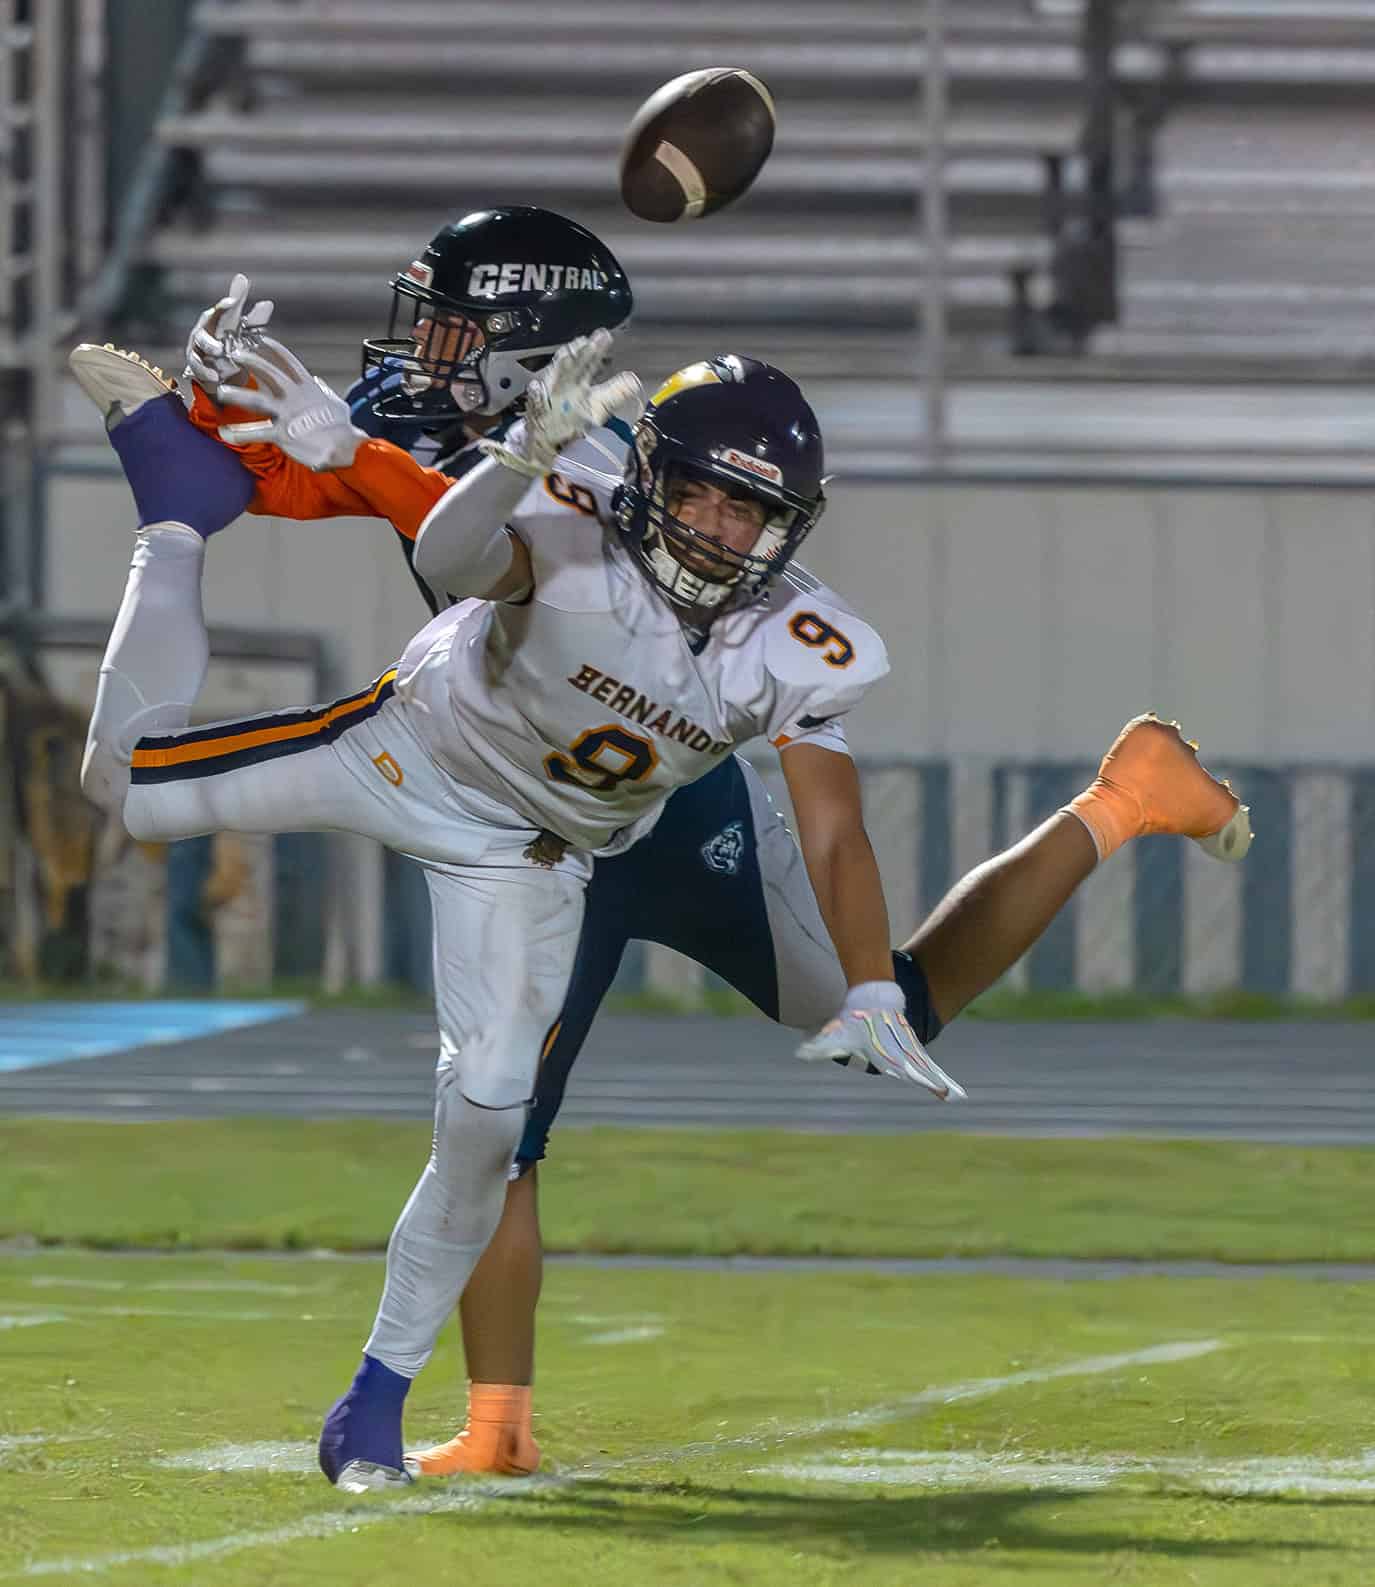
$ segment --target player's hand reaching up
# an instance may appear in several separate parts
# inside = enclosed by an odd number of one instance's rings
[[[259,334],[254,338],[251,351],[247,343],[235,342],[232,354],[241,371],[254,377],[256,390],[220,384],[213,393],[218,401],[265,415],[263,420],[220,425],[219,437],[230,444],[271,443],[298,462],[315,471],[339,469],[352,465],[358,447],[368,436],[352,424],[348,404],[323,381],[312,374],[289,349],[275,339]]]
[[[966,1091],[933,1062],[906,1018],[904,995],[897,983],[875,981],[850,988],[840,1012],[815,1036],[800,1045],[796,1055],[805,1061],[831,1060],[843,1065],[867,1067],[868,1072],[882,1074],[912,1082],[932,1092],[940,1100],[966,1099]]]
[[[481,450],[503,466],[535,479],[549,473],[560,451],[623,408],[638,410],[642,403],[640,383],[632,373],[621,372],[600,383],[595,383],[611,351],[611,332],[602,329],[564,345],[527,387],[523,439],[517,435],[514,447],[495,442],[481,442]]]
[[[235,349],[251,350],[270,320],[274,309],[273,300],[261,300],[245,309],[250,283],[245,275],[237,273],[232,278],[227,295],[200,315],[188,339],[186,375],[209,393],[214,393],[218,385],[240,379],[241,369]]]

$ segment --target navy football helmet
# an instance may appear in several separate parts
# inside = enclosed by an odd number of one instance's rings
[[[613,506],[618,529],[655,585],[693,628],[705,629],[715,618],[758,601],[786,566],[824,511],[824,454],[818,419],[795,383],[772,365],[730,353],[679,370],[655,393],[634,430],[634,440]],[[670,507],[677,485],[686,480],[699,480],[733,497],[756,501],[763,506],[762,528],[749,551],[734,551],[675,517]]]
[[[388,336],[363,341],[363,376],[381,376],[382,393],[371,406],[380,417],[433,430],[469,415],[497,415],[521,400],[532,376],[566,343],[600,328],[613,330],[625,324],[634,305],[628,278],[611,252],[589,230],[551,211],[527,205],[477,211],[441,229],[418,259],[392,278],[393,301]]]

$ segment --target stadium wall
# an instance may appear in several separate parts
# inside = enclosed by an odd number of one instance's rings
[[[1288,489],[927,486],[839,482],[806,557],[814,572],[835,586],[885,634],[893,675],[852,719],[855,748],[871,755],[1090,758],[1127,716],[1149,707],[1181,719],[1213,755],[1264,762],[1362,758],[1375,744],[1375,523],[1364,491]],[[311,630],[326,636],[337,690],[357,687],[388,664],[425,614],[389,530],[347,519],[307,524],[248,519],[212,543],[205,607],[210,620]],[[127,569],[129,507],[119,480],[58,475],[51,489],[45,604],[61,613],[113,613]]]
[[[941,486],[839,483],[807,561],[872,619],[890,645],[893,677],[855,717],[851,738],[866,765],[866,799],[896,923],[905,929],[957,876],[1068,799],[1127,716],[1154,706],[1203,739],[1210,766],[1237,777],[1261,836],[1252,862],[1238,872],[1207,861],[1192,846],[1152,840],[1099,874],[1017,974],[1030,986],[1201,992],[1234,986],[1331,999],[1375,988],[1375,844],[1375,542],[1368,503],[1359,491]],[[309,524],[247,519],[212,543],[205,599],[210,621],[304,629],[327,637],[331,695],[356,687],[387,665],[424,614],[389,530],[348,519]],[[427,951],[413,888],[369,844],[333,838],[335,897],[322,951],[336,981],[422,976]],[[129,509],[122,481],[92,476],[57,476],[50,497],[48,607],[66,614],[114,613],[128,565]],[[212,670],[208,713],[240,716],[297,698],[299,680],[275,670],[233,665]],[[93,696],[97,656],[69,659],[55,684],[79,706]],[[277,856],[277,909],[298,907],[284,875],[319,874],[306,852],[284,847]]]

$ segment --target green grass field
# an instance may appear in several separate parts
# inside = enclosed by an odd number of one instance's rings
[[[62,1253],[10,1258],[0,1275],[0,1314],[8,1324],[0,1431],[0,1581],[78,1573],[121,1584],[162,1579],[211,1587],[268,1583],[539,1580],[616,1587],[644,1581],[941,1584],[1104,1582],[1243,1584],[1367,1583],[1375,1569],[1375,1458],[1365,1457],[1375,1407],[1375,1294],[1366,1289],[1277,1280],[1049,1284],[1016,1280],[553,1270],[543,1317],[538,1429],[549,1475],[534,1482],[426,1484],[402,1499],[343,1500],[310,1467],[320,1412],[350,1375],[378,1287],[378,1264],[197,1257],[150,1259]],[[413,1394],[407,1426],[415,1439],[448,1434],[461,1393],[456,1353],[450,1339]]]
[[[224,1586],[544,1581],[563,1587],[777,1583],[795,1587],[1036,1587],[1124,1582],[1149,1587],[1366,1587],[1375,1570],[1375,1286],[1273,1278],[1075,1281],[831,1272],[757,1273],[552,1266],[542,1310],[536,1423],[547,1466],[534,1481],[422,1483],[405,1495],[353,1501],[331,1490],[312,1464],[321,1413],[350,1377],[379,1292],[380,1261],[321,1257],[292,1246],[376,1244],[426,1149],[422,1127],[256,1121],[114,1126],[0,1120],[0,1219],[7,1234],[55,1241],[195,1246],[170,1256],[12,1244],[0,1262],[0,1583],[69,1578]],[[1208,1145],[566,1131],[543,1179],[545,1216],[555,1245],[841,1252],[1370,1257],[1370,1152]],[[407,1433],[417,1443],[452,1432],[462,1397],[462,1365],[451,1333],[410,1398]],[[282,1254],[212,1252],[225,1239],[277,1247]]]
[[[545,1232],[554,1250],[897,1256],[986,1255],[1213,1258],[1232,1261],[1359,1260],[1375,1258],[1375,1151],[1215,1142],[1106,1140],[1034,1141],[957,1135],[855,1136],[763,1132],[594,1129],[561,1131],[542,1173]],[[0,1236],[101,1245],[380,1249],[429,1149],[428,1124],[254,1119],[117,1124],[0,1118]]]

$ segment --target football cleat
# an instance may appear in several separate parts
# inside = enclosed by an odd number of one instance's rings
[[[80,343],[69,356],[68,363],[74,377],[105,418],[107,430],[112,428],[148,401],[177,391],[176,382],[134,352],[106,344]]]
[[[318,1463],[328,1479],[346,1493],[366,1493],[410,1485],[412,1478],[403,1465],[402,1410],[411,1381],[366,1354],[348,1390],[335,1402],[325,1418],[318,1446]]]
[[[406,1469],[398,1469],[359,1459],[350,1461],[341,1468],[333,1483],[342,1492],[357,1495],[411,1486],[414,1480]]]
[[[1253,842],[1248,808],[1234,795],[1229,783],[1213,778],[1197,759],[1198,743],[1184,739],[1178,722],[1165,722],[1152,712],[1134,718],[1123,729],[1103,760],[1093,789],[1114,792],[1135,808],[1134,814],[1139,820],[1138,835],[1169,833],[1192,838],[1209,856],[1226,861],[1240,861]]]

